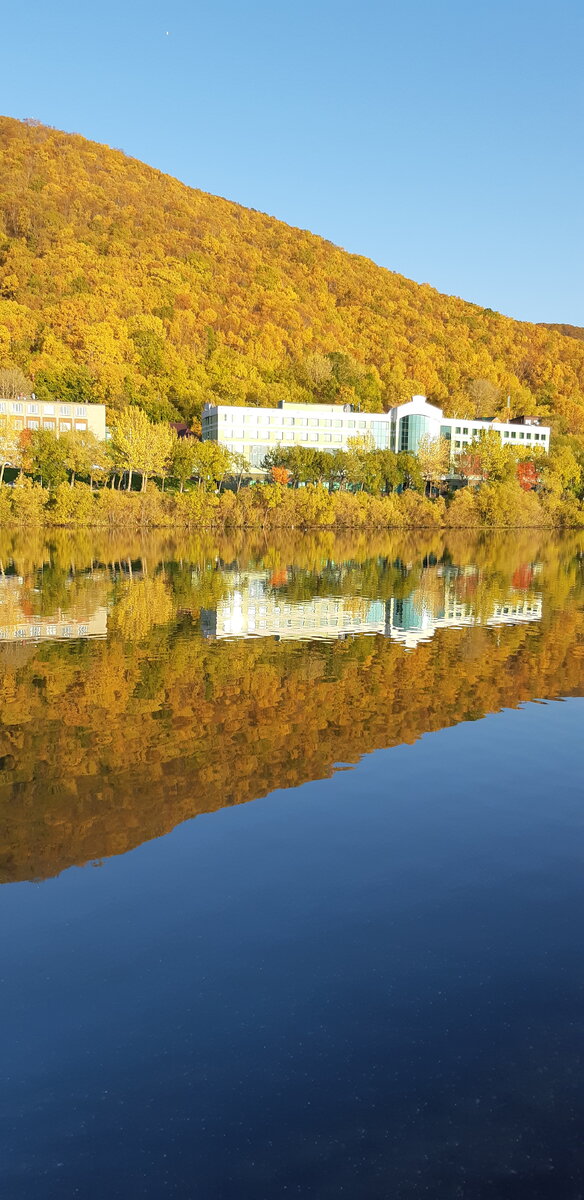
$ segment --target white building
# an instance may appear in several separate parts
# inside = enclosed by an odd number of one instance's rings
[[[281,402],[278,408],[265,408],[206,404],[202,415],[202,439],[216,441],[245,456],[252,467],[259,470],[266,454],[277,446],[300,445],[322,450],[347,449],[351,438],[370,435],[376,448],[416,452],[421,438],[425,436],[435,439],[441,436],[450,441],[452,458],[465,450],[481,431],[491,430],[497,433],[505,444],[549,450],[550,429],[532,418],[519,417],[504,423],[492,420],[444,417],[442,410],[428,403],[424,396],[414,396],[409,402],[395,407],[386,413],[365,413],[353,411],[350,406],[293,403]]]
[[[106,440],[106,414],[105,405],[60,401],[43,402],[33,397],[20,397],[15,399],[0,398],[0,430],[9,428],[16,431],[46,429],[57,434],[74,431],[81,432],[91,431],[99,440]]]

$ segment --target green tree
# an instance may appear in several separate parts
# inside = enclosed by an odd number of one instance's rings
[[[169,473],[171,477],[178,480],[181,493],[186,483],[193,477],[195,467],[197,443],[191,438],[177,438],[172,446],[170,458]]]
[[[67,469],[64,444],[52,431],[40,429],[31,432],[30,440],[23,456],[25,466],[34,476],[39,476],[42,484],[52,490],[67,478]]]

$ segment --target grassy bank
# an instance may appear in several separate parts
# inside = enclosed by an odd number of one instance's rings
[[[0,485],[0,526],[142,527],[159,528],[327,528],[338,529],[365,528],[486,528],[539,527],[562,528],[584,526],[584,504],[577,499],[525,492],[515,481],[485,484],[478,489],[464,488],[448,501],[441,498],[431,500],[412,490],[386,496],[374,496],[367,493],[336,492],[331,494],[323,487],[311,485],[296,490],[274,483],[247,488],[236,494],[230,491],[217,494],[198,489],[182,493],[161,493],[153,484],[143,493],[120,492],[105,487],[94,491],[87,485],[62,483],[52,492],[23,476],[12,486]]]

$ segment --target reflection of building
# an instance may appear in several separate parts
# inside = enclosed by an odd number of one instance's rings
[[[50,618],[30,617],[20,616],[19,620],[4,624],[6,615],[0,605],[0,642],[17,641],[37,641],[85,638],[107,638],[107,608],[100,607],[84,620],[60,612]]]
[[[424,396],[414,396],[411,400],[384,413],[354,412],[350,406],[280,402],[279,408],[265,408],[206,404],[202,415],[202,438],[224,444],[232,451],[243,454],[254,468],[258,469],[267,453],[279,446],[298,446],[329,451],[347,449],[351,438],[368,437],[377,448],[416,452],[422,437],[436,439],[442,436],[450,443],[452,456],[464,452],[482,431],[494,431],[504,444],[527,449],[549,450],[550,429],[534,419],[518,418],[505,422],[484,419],[444,417],[441,409],[428,403]]]
[[[105,638],[107,634],[107,610],[106,605],[74,602],[71,608],[56,607],[48,616],[32,612],[30,594],[23,593],[24,581],[20,575],[0,575],[0,643],[47,641],[81,638]]]
[[[218,637],[279,636],[286,639],[324,637],[334,638],[351,633],[383,633],[385,628],[385,602],[335,596],[315,597],[302,601],[293,601],[270,589],[270,573],[256,572],[237,577],[234,589],[227,597],[219,602],[216,610],[204,610],[202,616],[203,631],[208,636]]]
[[[386,635],[401,642],[407,648],[414,648],[421,642],[430,640],[438,629],[480,625],[498,625],[515,624],[542,620],[542,600],[538,593],[529,597],[513,591],[505,601],[493,604],[488,617],[482,617],[477,614],[470,603],[458,600],[445,585],[444,606],[432,611],[430,607],[416,598],[416,594],[404,600],[391,599],[388,603],[388,615]]]
[[[334,638],[360,633],[384,635],[400,642],[408,649],[432,638],[436,631],[442,628],[514,624],[541,620],[542,602],[540,594],[512,588],[503,601],[491,602],[485,614],[478,611],[473,602],[464,596],[464,587],[477,581],[477,569],[431,568],[423,572],[420,586],[406,598],[393,597],[386,601],[336,595],[294,601],[272,585],[269,571],[237,574],[233,577],[233,587],[227,596],[218,602],[216,609],[204,609],[201,615],[203,635],[221,639],[276,636],[285,639]]]

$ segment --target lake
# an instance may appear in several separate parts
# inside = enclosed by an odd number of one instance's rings
[[[336,1200],[576,1200],[584,1194],[584,936],[584,813],[582,779],[584,697],[584,532],[557,538],[526,530],[499,537],[454,533],[293,534],[271,541],[260,533],[178,539],[156,534],[0,531],[0,826],[2,1137],[0,1191],[9,1200],[127,1199],[270,1200],[286,1196]]]

